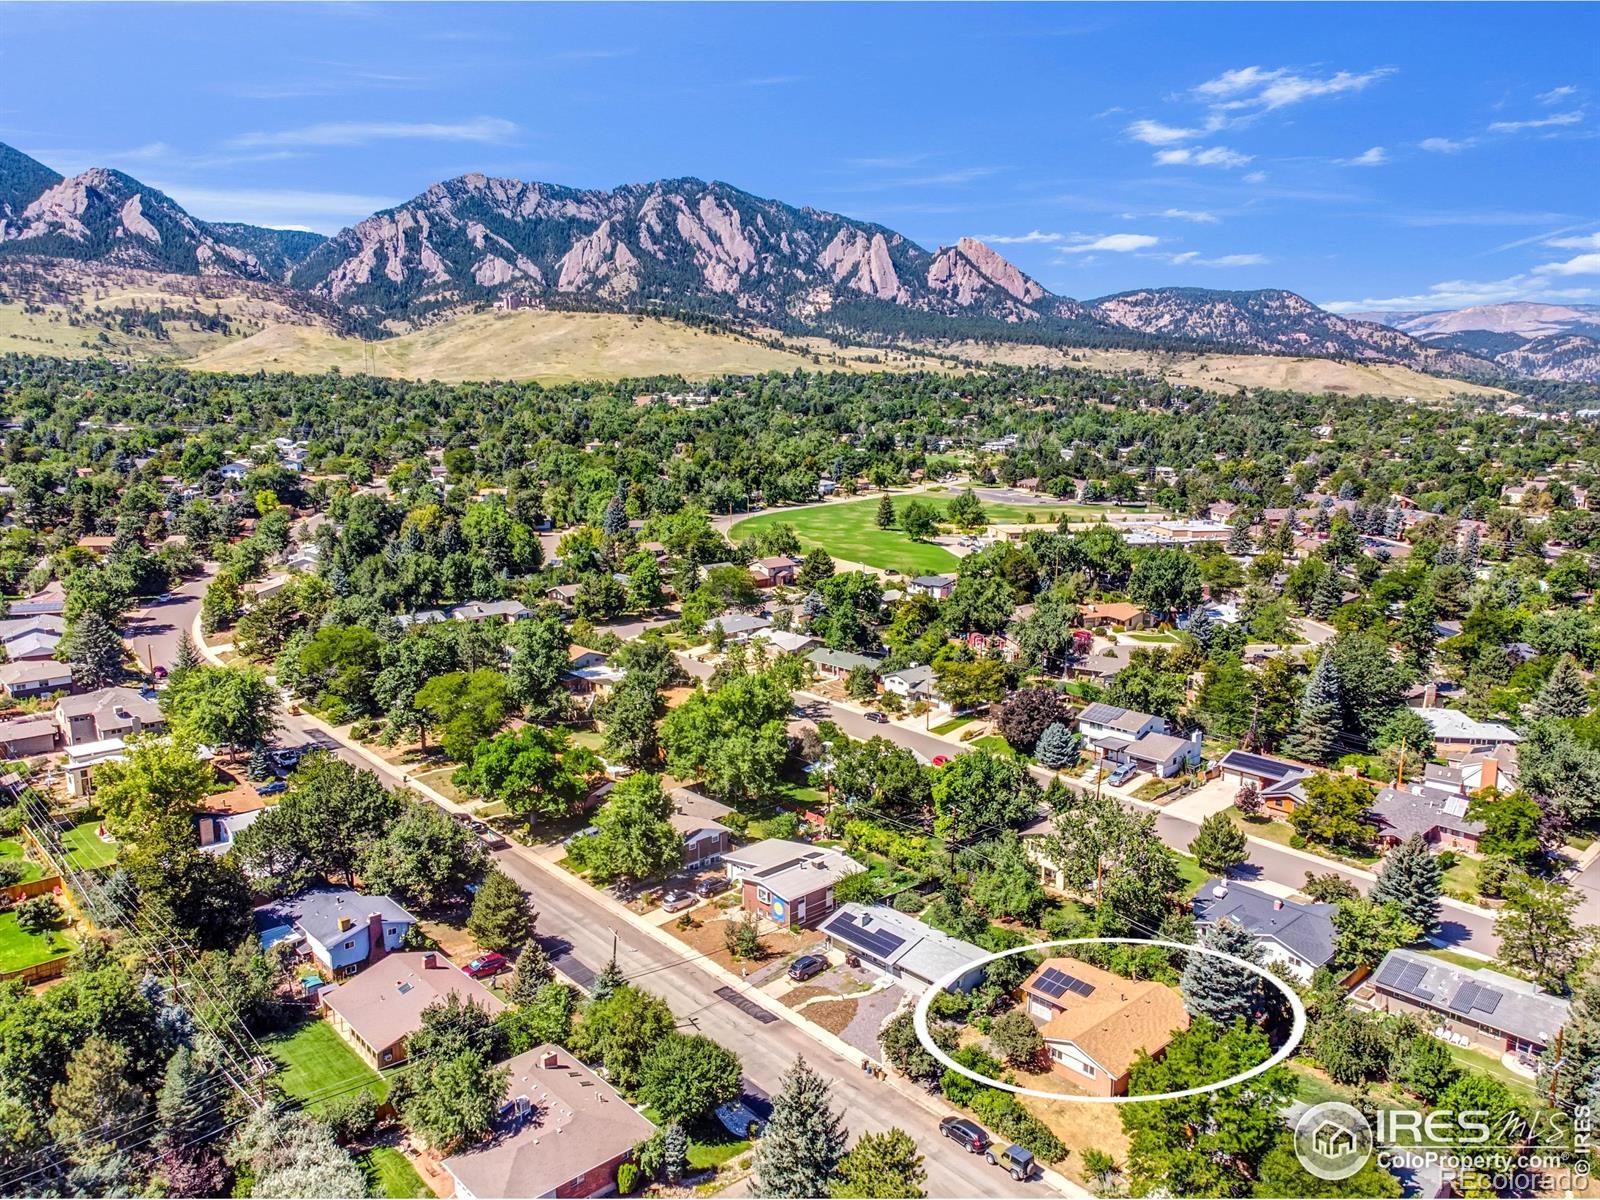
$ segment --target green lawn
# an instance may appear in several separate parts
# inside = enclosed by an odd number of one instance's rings
[[[1467,1069],[1488,1075],[1499,1080],[1525,1096],[1537,1094],[1535,1082],[1506,1068],[1497,1057],[1473,1048],[1462,1047],[1446,1043],[1447,1048],[1458,1064]]]
[[[1231,807],[1227,810],[1234,821],[1248,836],[1290,847],[1295,831],[1290,824],[1267,817],[1247,818]],[[1352,857],[1331,853],[1326,847],[1309,841],[1303,848],[1307,852],[1326,859],[1331,863],[1369,867],[1378,860],[1376,854],[1360,857]]]
[[[1210,877],[1195,858],[1180,852],[1174,852],[1179,872],[1184,882],[1185,894],[1193,896]]]
[[[1117,635],[1119,641],[1125,639],[1148,644],[1179,644],[1181,640],[1173,634],[1162,632],[1127,632]]]
[[[371,1148],[356,1158],[366,1176],[371,1194],[396,1200],[410,1200],[431,1197],[432,1193],[405,1156],[394,1147],[381,1146]]]
[[[1496,970],[1505,973],[1505,967],[1491,961],[1443,948],[1424,944],[1410,947],[1413,952],[1424,954],[1472,971],[1491,966]]]
[[[791,524],[804,548],[821,547],[836,557],[875,567],[896,569],[909,576],[954,572],[960,563],[956,556],[938,545],[913,542],[897,529],[881,530],[874,523],[879,500],[869,499],[803,509],[775,510],[737,522],[730,530],[730,536],[736,540],[777,524]],[[897,508],[909,502],[909,497],[896,498]]]
[[[387,1094],[388,1084],[345,1043],[325,1019],[311,1019],[292,1030],[264,1040],[268,1051],[283,1069],[272,1077],[288,1096],[313,1103],[341,1089],[351,1089],[361,1081],[370,1081],[374,1095],[381,1101]]]
[[[61,833],[61,841],[71,860],[71,865],[85,869],[94,869],[109,866],[116,860],[119,846],[115,841],[104,841],[97,834],[100,822],[95,817]]]
[[[453,784],[451,777],[458,767],[448,766],[416,774],[413,778],[418,782],[425,784],[455,803],[470,806],[474,803],[473,797],[464,793]]]
[[[43,876],[43,870],[34,862],[26,857],[23,846],[18,841],[10,839],[0,839],[0,861],[9,860],[17,860],[22,863],[24,872],[17,882],[30,882]]]
[[[1471,856],[1459,855],[1455,864],[1443,874],[1443,882],[1446,893],[1475,902],[1479,899],[1479,882],[1480,860]]]
[[[962,716],[953,718],[933,727],[931,731],[936,734],[945,735],[955,732],[976,720],[974,716]]]
[[[38,935],[25,932],[19,927],[16,912],[0,913],[0,972],[18,970],[54,959],[71,950],[75,943],[73,935],[65,929],[50,930]]]

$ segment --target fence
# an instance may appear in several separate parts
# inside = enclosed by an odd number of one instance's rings
[[[71,957],[70,952],[49,960],[6,972],[0,972],[0,982],[9,982],[15,980],[31,985],[54,979],[62,976]]]

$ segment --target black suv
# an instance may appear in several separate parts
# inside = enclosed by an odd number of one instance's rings
[[[703,898],[711,898],[728,891],[732,886],[730,881],[724,876],[708,876],[698,881],[694,889],[696,893]]]
[[[962,1118],[948,1117],[940,1121],[940,1132],[972,1153],[981,1153],[990,1146],[991,1142],[984,1130],[973,1122]]]

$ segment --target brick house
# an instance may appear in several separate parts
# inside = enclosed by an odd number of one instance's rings
[[[1052,1070],[1092,1096],[1125,1096],[1131,1068],[1142,1052],[1159,1058],[1175,1033],[1187,1029],[1189,1021],[1179,992],[1153,980],[1131,980],[1072,958],[1050,957],[1021,985],[1027,1013],[1037,1024],[1044,1039]]]
[[[743,909],[779,924],[805,927],[817,924],[835,908],[833,886],[849,875],[864,871],[864,867],[839,851],[783,839],[769,839],[723,854],[729,880],[740,886]]]

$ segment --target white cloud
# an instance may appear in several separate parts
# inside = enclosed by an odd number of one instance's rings
[[[1310,99],[1361,91],[1372,83],[1394,72],[1392,68],[1380,68],[1362,73],[1340,71],[1330,76],[1317,77],[1298,74],[1289,68],[1263,69],[1257,65],[1228,71],[1199,85],[1194,91],[1197,96],[1212,103],[1219,110],[1234,111],[1252,108],[1269,111]]]
[[[1257,170],[1246,174],[1240,178],[1243,182],[1253,184],[1259,184],[1266,181],[1268,175],[1263,171]]]
[[[1266,256],[1255,253],[1246,253],[1228,254],[1210,258],[1202,257],[1198,251],[1189,251],[1171,256],[1170,262],[1174,265],[1180,265],[1221,268],[1260,265],[1270,261]]]
[[[1486,281],[1453,280],[1434,284],[1425,292],[1418,294],[1320,303],[1321,307],[1333,312],[1368,311],[1400,311],[1454,309],[1514,300],[1583,301],[1600,294],[1595,288],[1550,288],[1548,279],[1528,274],[1518,274],[1500,280]]]
[[[1381,146],[1375,146],[1352,158],[1338,160],[1341,165],[1363,167],[1371,167],[1383,165],[1390,161],[1386,150]]]
[[[782,86],[804,81],[807,76],[799,75],[772,75],[766,76],[747,78],[740,81],[740,86],[747,87],[765,87]]]
[[[1565,261],[1539,265],[1533,268],[1534,272],[1541,275],[1557,275],[1562,276],[1600,274],[1600,251],[1578,255]]]
[[[1535,98],[1538,102],[1548,105],[1554,104],[1577,94],[1577,88],[1570,85],[1562,85],[1540,94]]]
[[[1600,250],[1600,233],[1593,233],[1582,236],[1576,237],[1553,237],[1544,241],[1545,245],[1556,248],[1571,249],[1591,249]]]
[[[1144,250],[1157,245],[1161,239],[1152,235],[1119,233],[1084,239],[1074,245],[1061,247],[1061,253],[1080,253],[1101,251],[1122,253]]]
[[[1062,241],[1065,236],[1059,233],[1043,232],[1036,229],[1021,235],[985,235],[977,239],[983,242],[1001,245],[1036,244],[1049,244]]]
[[[511,121],[492,117],[478,117],[458,122],[327,122],[290,130],[247,133],[231,139],[228,144],[237,147],[282,146],[316,146],[321,147],[352,146],[387,140],[449,141],[483,143],[505,141],[518,132],[518,126]]]
[[[1157,151],[1153,159],[1157,165],[1182,165],[1215,166],[1230,168],[1241,166],[1252,160],[1253,156],[1240,153],[1226,147],[1217,146],[1208,148],[1186,147]]]
[[[238,221],[280,228],[307,228],[330,232],[365,218],[396,203],[393,198],[348,193],[290,189],[228,189],[151,181],[160,189],[198,218],[215,221]]]
[[[1183,220],[1201,224],[1218,224],[1220,219],[1210,212],[1170,208],[1153,215],[1170,219]]]
[[[1502,133],[1515,133],[1533,129],[1568,126],[1580,123],[1584,116],[1583,111],[1570,111],[1554,114],[1548,117],[1516,121],[1495,121],[1488,126],[1489,132]]]
[[[1443,137],[1429,137],[1418,143],[1419,147],[1424,150],[1432,153],[1453,154],[1462,152],[1475,144],[1476,139],[1472,138],[1460,139],[1454,139]]]
[[[1173,127],[1151,120],[1137,120],[1128,125],[1125,132],[1134,140],[1152,145],[1165,146],[1193,139],[1202,135],[1200,130]]]

